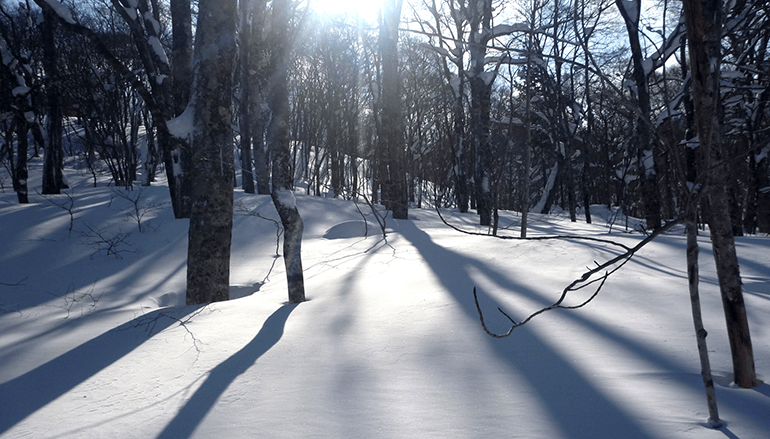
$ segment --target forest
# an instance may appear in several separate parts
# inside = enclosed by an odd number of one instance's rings
[[[269,193],[272,157],[267,145],[272,78],[279,67],[275,48],[285,42],[290,150],[289,173],[305,183],[306,193],[351,199],[364,194],[372,200],[404,197],[421,207],[427,198],[463,211],[477,210],[482,225],[491,225],[496,209],[549,213],[556,205],[576,220],[579,209],[590,222],[590,205],[618,206],[627,215],[645,218],[648,230],[682,216],[698,172],[688,155],[698,143],[687,42],[681,2],[595,1],[414,1],[398,7],[390,32],[398,38],[397,52],[389,53],[382,44],[387,26],[351,14],[328,17],[310,13],[311,4],[286,2],[283,18],[287,27],[277,35],[272,1],[242,2],[237,25],[237,63],[233,67],[231,126],[241,184],[246,193]],[[61,124],[69,124],[78,137],[74,149],[51,154],[49,193],[63,187],[58,172],[64,157],[80,156],[93,174],[108,172],[116,186],[129,186],[138,179],[147,186],[176,159],[187,177],[185,149],[176,147],[167,122],[182,114],[189,100],[192,71],[193,24],[198,16],[197,4],[176,6],[148,0],[93,1],[57,6],[70,18],[59,26],[52,8],[40,10],[34,2],[2,2],[3,80],[2,98],[3,164],[13,171],[13,186],[23,203],[26,155],[12,148],[14,137],[32,133],[31,153],[60,148]],[[758,1],[739,1],[720,13],[719,78],[719,134],[726,187],[732,231],[735,236],[770,232],[767,117],[767,5]],[[388,93],[387,68],[397,66],[394,93]],[[385,143],[382,137],[392,119],[396,136]],[[384,107],[394,106],[396,117],[381,117]],[[177,216],[186,216],[180,199]],[[182,178],[177,191],[191,184]]]
[[[386,243],[394,221],[413,219],[417,209],[475,215],[465,229],[493,238],[528,240],[538,233],[531,222],[562,214],[579,230],[599,220],[642,236],[641,244],[610,244],[625,251],[587,267],[580,282],[597,283],[596,295],[610,276],[649,242],[681,227],[686,238],[686,278],[692,301],[703,379],[709,401],[709,422],[720,425],[698,302],[698,237],[708,235],[730,348],[733,380],[739,388],[767,387],[756,375],[736,239],[770,235],[770,16],[770,4],[759,0],[383,0],[376,9],[325,9],[325,2],[310,0],[0,0],[0,137],[0,191],[12,190],[20,206],[39,196],[69,197],[70,207],[50,201],[70,214],[70,234],[77,215],[66,169],[76,169],[94,187],[115,188],[113,198],[131,202],[142,233],[141,192],[160,186],[174,220],[188,220],[184,297],[188,306],[231,300],[239,215],[262,215],[244,208],[244,195],[268,196],[275,210],[290,305],[306,301],[303,237],[309,236],[299,196],[353,203],[362,217],[371,216]],[[503,338],[528,321],[508,316],[510,330],[489,330],[474,286],[475,309],[487,334]],[[97,229],[84,234],[94,242],[108,241]],[[559,309],[572,284],[552,306]]]

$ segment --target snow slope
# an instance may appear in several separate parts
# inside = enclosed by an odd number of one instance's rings
[[[368,437],[675,438],[765,438],[770,434],[770,384],[748,390],[732,387],[729,350],[708,237],[701,237],[701,294],[721,417],[728,423],[721,431],[706,428],[707,411],[692,327],[684,261],[685,238],[678,232],[660,238],[608,281],[599,297],[583,310],[547,312],[500,341],[487,336],[480,327],[471,289],[477,287],[488,324],[496,332],[508,329],[498,306],[518,319],[556,299],[561,290],[588,267],[617,253],[614,248],[586,241],[509,241],[460,234],[442,224],[433,210],[412,210],[408,221],[387,220],[387,240],[383,240],[372,214],[364,219],[352,202],[297,195],[297,202],[306,224],[303,252],[308,303],[287,305],[283,261],[276,254],[276,214],[268,197],[237,193],[231,279],[232,301],[204,306],[184,306],[187,221],[174,220],[163,185],[125,193],[138,201],[143,231],[129,214],[134,205],[104,185],[93,189],[86,177],[68,169],[72,197],[31,195],[31,204],[20,206],[8,188],[0,199],[0,438],[115,438]],[[770,238],[751,237],[737,239],[758,373],[766,379],[770,365]],[[610,238],[630,245],[642,238],[596,218],[594,225],[572,222],[560,215],[530,217],[532,235],[567,233]],[[475,231],[476,215],[446,212],[453,224]],[[518,215],[504,212],[501,223],[516,230]],[[108,255],[109,241],[124,238]]]

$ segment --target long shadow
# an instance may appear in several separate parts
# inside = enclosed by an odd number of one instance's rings
[[[505,343],[490,341],[494,351],[516,368],[531,382],[568,437],[586,437],[587,432],[602,429],[591,437],[649,437],[639,425],[590,385],[573,367],[524,326],[517,329],[515,339],[506,339]],[[478,316],[470,291],[474,284],[467,269],[474,267],[501,287],[546,304],[546,298],[522,285],[513,285],[510,279],[494,269],[474,259],[457,254],[434,243],[426,233],[409,223],[401,222],[398,231],[416,247],[447,289],[454,297],[471,319],[477,320]],[[624,336],[579,313],[563,312],[564,318],[580,324],[611,341],[627,347],[642,358],[673,374],[683,374],[690,379],[679,380],[681,384],[698,394],[703,392],[702,382],[699,375],[633,339]],[[744,392],[720,392],[718,396],[720,406],[730,407],[737,413],[744,411],[747,404],[754,405],[757,410],[770,410],[770,400],[759,400]],[[580,431],[586,419],[611,419],[612,426],[594,422],[585,430]],[[487,307],[493,309],[500,305],[495,303]],[[758,393],[767,396],[762,388]],[[531,350],[521,351],[522,346]],[[622,426],[627,430],[619,432]],[[490,296],[486,301],[494,301]],[[759,416],[751,419],[763,419]],[[766,420],[763,424],[770,426]]]
[[[521,327],[514,340],[509,343],[496,342],[490,338],[488,342],[501,359],[527,379],[533,389],[539,396],[543,406],[547,408],[552,418],[566,437],[573,438],[600,437],[651,438],[650,434],[626,412],[596,388],[562,356],[526,327]],[[473,282],[468,271],[472,265],[490,275],[489,268],[475,260],[457,254],[434,243],[428,235],[411,223],[401,221],[397,230],[418,249],[430,267],[472,320],[478,320],[476,309],[469,294]],[[515,289],[520,289],[510,285],[511,281],[498,274],[493,274],[496,280]],[[467,296],[462,294],[467,291]]]
[[[0,385],[0,436],[8,430],[38,410],[60,397],[128,354],[156,334],[178,322],[199,308],[188,306],[171,313],[168,309],[160,309],[144,315],[104,333],[44,364],[20,376]]]
[[[246,346],[210,371],[204,382],[157,437],[175,439],[189,438],[229,385],[240,375],[253,366],[256,361],[279,341],[283,334],[285,324],[291,312],[296,308],[296,304],[287,304],[277,310],[267,318],[259,332]]]

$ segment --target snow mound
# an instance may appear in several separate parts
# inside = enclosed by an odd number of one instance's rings
[[[323,237],[327,239],[338,239],[362,237],[366,237],[371,229],[372,226],[366,221],[362,220],[358,220],[356,221],[348,221],[337,224],[327,230]]]

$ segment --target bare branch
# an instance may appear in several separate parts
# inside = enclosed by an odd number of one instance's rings
[[[515,328],[523,325],[544,312],[556,309],[578,309],[593,301],[598,295],[608,278],[628,262],[641,249],[650,242],[676,225],[681,224],[682,220],[675,220],[668,223],[648,236],[633,247],[628,249],[623,253],[601,264],[592,269],[588,269],[582,276],[566,286],[558,299],[552,304],[536,311],[521,321],[517,322],[508,314],[498,307],[498,309],[512,324],[506,333],[495,333],[489,330],[485,323],[483,313],[479,304],[476,288],[474,287],[473,292],[476,308],[478,312],[482,327],[487,334],[496,338],[503,338],[509,336]],[[599,284],[591,295],[584,301],[576,305],[562,305],[570,292],[579,290],[597,283]],[[592,279],[595,274],[603,272],[600,277]],[[563,239],[572,239],[576,237],[559,237]],[[605,241],[611,244],[612,241]]]

